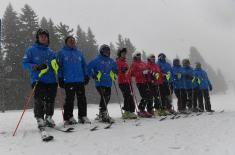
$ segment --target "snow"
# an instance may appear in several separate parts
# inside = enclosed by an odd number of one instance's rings
[[[52,134],[55,138],[53,141],[46,143],[40,139],[40,135],[36,126],[36,122],[33,116],[33,110],[27,110],[15,137],[12,136],[13,131],[20,116],[22,111],[8,111],[4,113],[0,113],[0,154],[3,155],[43,155],[73,155],[77,154],[82,155],[118,155],[122,154],[131,155],[148,155],[152,154],[171,155],[235,155],[235,122],[235,106],[234,102],[235,97],[233,93],[224,95],[211,96],[212,108],[218,111],[224,109],[225,113],[216,113],[212,115],[204,114],[200,116],[191,117],[172,120],[158,121],[159,118],[140,119],[139,121],[131,120],[124,122],[120,119],[120,109],[118,104],[110,104],[109,107],[110,115],[116,119],[116,122],[111,129],[103,129],[101,123],[99,130],[93,132],[89,131],[90,125],[77,125],[76,132],[70,133],[63,133],[52,130],[48,130],[48,133]],[[94,120],[96,112],[98,114],[98,105],[88,105],[88,117]],[[54,119],[61,126],[62,119],[60,110],[56,109]],[[141,125],[136,126],[137,122]],[[73,112],[76,114],[77,110]]]

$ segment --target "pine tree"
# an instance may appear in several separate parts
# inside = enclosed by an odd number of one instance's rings
[[[217,83],[218,86],[221,92],[226,93],[226,91],[228,88],[228,86],[225,80],[225,78],[222,73],[220,69],[218,69],[217,72],[218,82],[220,83]]]
[[[82,29],[79,24],[77,27],[77,30],[76,35],[78,48],[82,51],[85,57],[87,56],[85,54],[87,42],[86,38],[86,34]]]
[[[48,24],[47,22],[48,27],[47,27],[50,37],[50,45],[49,45],[52,50],[56,51],[60,50],[58,49],[64,45],[61,45],[59,41],[59,37],[57,33],[56,28],[52,20],[53,19],[49,19]]]
[[[66,37],[73,35],[73,29],[71,29],[68,25],[64,24],[61,22],[60,21],[59,25],[56,26],[57,33],[59,37],[59,40],[60,44],[64,44],[64,41]]]
[[[19,26],[20,24],[19,19],[16,12],[13,9],[12,5],[10,3],[7,7],[3,17],[2,32],[3,45],[4,53],[5,54],[1,55],[5,57],[4,65],[6,69],[7,66],[9,73],[5,72],[7,77],[10,78],[21,78],[22,76],[22,71],[21,67],[19,68],[21,60],[23,56],[23,51],[19,48],[20,44],[19,40],[20,40],[19,36],[20,32]]]
[[[38,21],[38,17],[32,8],[27,4],[26,3],[22,9],[21,8],[22,13],[20,15],[20,19],[21,25],[20,30],[21,28],[21,33],[22,47],[24,49],[32,45],[33,42],[35,42],[35,35],[39,27]]]
[[[114,59],[117,57],[117,51],[113,43],[111,41],[109,45],[110,46],[111,52],[111,56],[110,57]]]
[[[86,49],[85,54],[86,58],[88,61],[92,59],[97,53],[98,49],[98,46],[96,42],[95,37],[90,28],[89,26],[88,31],[86,37],[87,44],[85,45],[87,46]]]
[[[46,18],[44,17],[43,16],[40,22],[40,28],[47,29],[48,31],[48,23]]]

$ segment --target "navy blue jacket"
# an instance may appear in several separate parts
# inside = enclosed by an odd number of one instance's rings
[[[46,45],[41,45],[37,43],[34,43],[30,48],[26,49],[23,59],[22,64],[24,69],[28,71],[30,73],[30,77],[31,83],[35,83],[37,81],[50,84],[52,83],[56,83],[56,77],[54,72],[51,66],[51,60],[56,58],[56,54]],[[39,78],[38,76],[40,72],[41,71],[34,71],[32,67],[37,64],[43,64],[43,63],[48,65],[49,66],[49,70]]]
[[[182,73],[183,81],[184,89],[193,89],[198,87],[198,85],[196,81],[197,80],[193,80],[195,76],[194,71],[192,67],[183,67],[183,75]]]

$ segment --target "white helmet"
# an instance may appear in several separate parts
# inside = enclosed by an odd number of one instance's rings
[[[132,58],[140,56],[141,58],[141,52],[135,51],[136,52],[132,53]]]

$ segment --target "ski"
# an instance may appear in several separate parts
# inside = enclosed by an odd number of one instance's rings
[[[166,116],[162,117],[161,116],[161,120],[160,118],[159,121],[162,121],[166,119],[168,117]]]
[[[64,132],[65,133],[69,133],[74,132],[74,128],[72,127],[58,128],[60,127],[53,127],[55,128],[51,128],[57,131]]]
[[[110,129],[113,123],[110,123],[103,128],[105,129]]]
[[[41,134],[41,137],[42,141],[47,142],[48,142],[54,139],[55,138],[51,135],[50,135],[46,132],[44,127],[40,127],[39,129]]]
[[[98,125],[93,126],[91,129],[90,127],[90,131],[94,131],[98,130]]]

